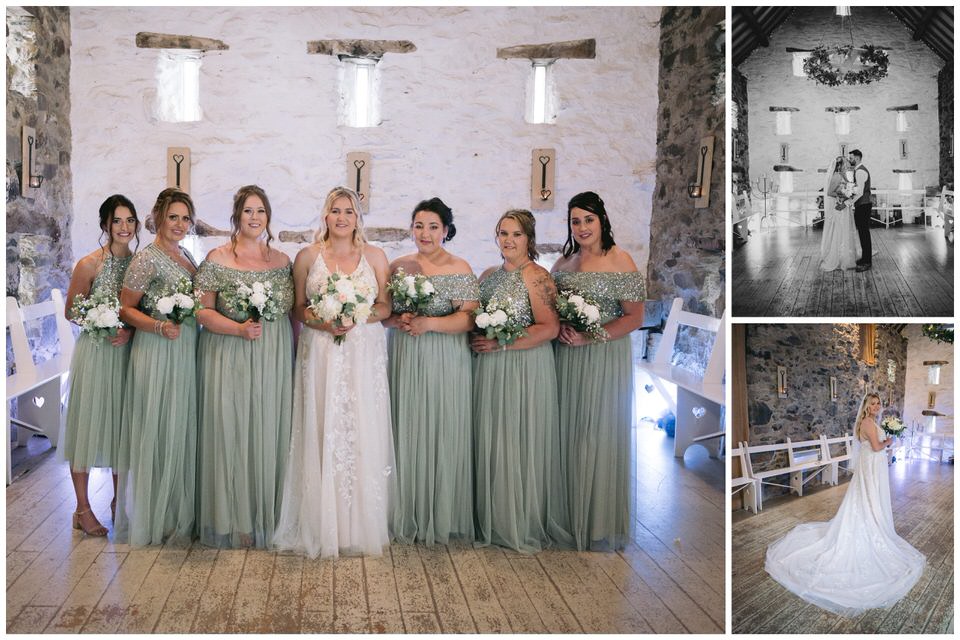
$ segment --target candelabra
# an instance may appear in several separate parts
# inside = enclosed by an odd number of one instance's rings
[[[769,195],[777,193],[779,188],[778,184],[772,179],[768,180],[766,174],[761,174],[760,178],[755,180],[756,192],[762,195],[764,211],[760,223],[760,227],[762,228],[769,215],[776,217],[776,211],[768,212],[767,199]]]

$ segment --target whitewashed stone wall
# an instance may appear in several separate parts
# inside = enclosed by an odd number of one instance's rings
[[[805,77],[795,77],[792,72],[792,54],[786,48],[812,48],[820,44],[837,45],[850,43],[849,22],[842,30],[840,20],[831,7],[798,7],[771,37],[769,47],[758,47],[738,69],[748,78],[749,104],[749,164],[751,181],[763,173],[772,178],[774,164],[785,164],[804,170],[794,175],[794,190],[817,190],[823,187],[824,174],[818,174],[837,154],[841,142],[849,143],[848,149],[858,148],[864,152],[864,164],[871,170],[874,188],[897,189],[898,180],[892,169],[915,169],[912,179],[913,189],[939,183],[939,135],[937,74],[943,61],[921,42],[913,40],[911,32],[883,7],[853,7],[854,45],[868,43],[889,46],[889,75],[881,81],[861,86],[827,87]],[[850,135],[840,136],[834,133],[834,115],[824,110],[831,106],[858,106],[862,108],[850,114]],[[796,107],[801,111],[792,113],[792,135],[776,136],[776,113],[769,111],[769,106]],[[896,132],[896,113],[885,111],[888,107],[918,104],[920,110],[908,112],[909,132]],[[899,159],[899,141],[902,137],[908,140],[908,159]],[[780,145],[784,142],[790,145],[788,163],[779,162]]]
[[[953,344],[939,343],[922,335],[920,324],[910,324],[902,331],[907,340],[906,380],[903,417],[907,425],[917,422],[924,425],[928,424],[929,418],[921,415],[922,411],[928,408],[928,391],[936,391],[935,410],[950,416],[954,415],[954,361]],[[950,363],[941,367],[940,384],[936,386],[928,385],[928,367],[923,365],[923,361],[946,361]],[[953,419],[937,418],[937,430],[953,429]]]
[[[274,230],[316,228],[324,196],[332,186],[346,183],[345,156],[350,151],[368,151],[373,157],[371,209],[365,224],[376,227],[408,227],[411,208],[422,199],[440,195],[453,209],[459,233],[448,248],[468,259],[477,272],[500,260],[493,238],[495,220],[509,207],[529,208],[531,149],[544,146],[557,148],[557,193],[555,209],[537,214],[539,242],[563,243],[565,236],[566,201],[577,192],[595,189],[605,200],[619,245],[630,251],[642,272],[647,268],[652,192],[655,182],[659,8],[493,8],[146,8],[72,8],[72,74],[73,174],[76,213],[72,232],[74,260],[96,246],[96,209],[105,196],[118,191],[130,196],[144,218],[165,181],[165,148],[186,145],[193,153],[192,190],[200,219],[226,230],[233,194],[240,185],[255,182],[266,189],[274,209]],[[337,57],[306,54],[306,41],[344,38],[411,40],[417,52],[385,55],[382,61],[382,123],[376,128],[354,129],[337,125]],[[231,49],[205,54],[201,71],[202,122],[167,124],[152,119],[157,50],[135,48],[134,37],[138,30],[222,39]],[[596,60],[558,60],[554,71],[560,109],[555,125],[533,125],[524,123],[525,89],[530,68],[528,61],[496,59],[497,47],[570,40],[596,37]],[[385,247],[391,257],[414,249],[408,241]],[[207,237],[204,250],[224,241]],[[293,256],[301,245],[281,245]]]

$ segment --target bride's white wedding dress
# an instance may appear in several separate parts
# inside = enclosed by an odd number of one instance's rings
[[[381,323],[366,323],[349,330],[342,345],[335,345],[332,334],[306,327],[300,333],[295,372],[293,421],[288,465],[283,488],[281,512],[274,537],[275,547],[299,551],[311,556],[337,557],[338,553],[379,555],[389,542],[388,515],[395,480],[385,331]],[[307,274],[306,293],[308,299],[317,293],[330,274],[321,252]],[[377,291],[376,274],[363,256],[353,276],[363,278]]]
[[[840,211],[836,210],[836,194],[844,182],[838,174],[830,173],[824,192],[824,221],[820,252],[822,271],[832,271],[838,269],[854,269],[861,254],[859,239],[855,225],[852,204],[852,200],[848,200],[846,205]]]
[[[869,609],[893,605],[909,592],[923,572],[926,557],[896,534],[892,514],[887,456],[884,450],[875,452],[866,440],[860,444],[855,471],[836,515],[831,521],[800,524],[767,549],[765,568],[768,574],[785,587],[810,603],[838,614],[852,616]]]

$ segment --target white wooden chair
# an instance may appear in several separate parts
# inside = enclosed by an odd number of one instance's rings
[[[853,435],[849,434],[842,436],[832,438],[828,438],[825,434],[821,434],[821,446],[823,459],[830,461],[825,480],[830,484],[835,486],[838,484],[840,471],[844,471],[848,473],[852,473],[851,461],[853,441]],[[842,452],[834,456],[831,452],[831,445],[842,447]]]
[[[731,481],[731,488],[733,496],[743,490],[744,506],[755,514],[758,512],[758,497],[760,490],[760,482],[749,476],[747,472],[749,467],[746,460],[747,456],[747,445],[741,442],[737,448],[729,452],[732,459],[740,461],[741,475],[737,477],[733,477]]]
[[[675,457],[682,457],[689,446],[699,444],[707,448],[712,457],[719,457],[720,441],[724,433],[720,418],[721,408],[724,404],[723,370],[725,359],[725,339],[723,329],[723,318],[714,318],[682,310],[683,299],[678,297],[674,299],[659,347],[652,362],[639,364],[639,368],[649,374],[651,381],[666,401],[676,417],[675,444]],[[703,376],[671,364],[678,331],[681,325],[694,327],[715,333],[716,337]],[[666,384],[676,385],[676,401],[667,388]],[[704,443],[716,440],[716,446],[709,447]]]
[[[70,323],[64,317],[64,299],[61,291],[55,288],[51,293],[51,299],[41,303],[20,307],[16,299],[12,297],[7,297],[6,326],[9,330],[14,360],[14,373],[7,377],[7,428],[5,437],[7,441],[7,484],[12,483],[10,425],[18,427],[18,445],[23,445],[31,433],[41,433],[49,439],[52,445],[56,446],[64,416],[62,409],[64,404],[74,343],[74,338]],[[26,324],[52,315],[55,319],[60,352],[52,358],[39,364],[34,363],[26,332]],[[11,418],[9,402],[16,398],[18,418]]]

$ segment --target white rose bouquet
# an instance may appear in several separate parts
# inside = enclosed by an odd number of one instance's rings
[[[886,416],[881,422],[881,428],[884,432],[893,437],[901,437],[906,429],[906,427],[902,421],[897,416]]]
[[[511,344],[521,337],[527,334],[526,329],[517,321],[513,311],[508,307],[503,307],[492,301],[485,306],[478,307],[474,312],[476,326],[484,331],[486,339],[496,339],[500,345],[506,346]]]
[[[600,323],[600,313],[598,305],[578,294],[570,291],[560,291],[557,296],[556,305],[561,321],[569,324],[579,332],[588,334],[594,341],[604,341],[609,337],[606,331]]]
[[[178,325],[187,322],[195,322],[196,314],[202,307],[189,279],[184,277],[180,279],[175,287],[168,294],[157,299],[155,307],[158,312],[163,314],[171,321]]]
[[[262,320],[271,321],[276,319],[279,312],[276,297],[273,290],[273,285],[270,281],[264,282],[256,281],[248,285],[238,282],[236,289],[231,293],[226,294],[229,305],[240,312],[246,313],[253,321],[258,322]]]
[[[324,322],[331,322],[340,327],[345,327],[366,322],[371,313],[374,300],[374,290],[366,283],[338,271],[329,275],[319,294],[311,296],[309,307],[314,314]],[[337,345],[343,344],[346,335],[333,336]]]
[[[75,296],[70,310],[71,316],[80,327],[82,333],[88,333],[98,345],[104,338],[117,336],[119,329],[125,326],[119,319],[120,305],[118,297],[102,292],[98,292],[88,297],[81,295]]]
[[[424,274],[407,275],[401,267],[390,279],[387,286],[394,300],[398,302],[403,308],[412,308],[418,313],[423,311],[435,294],[435,287]]]

